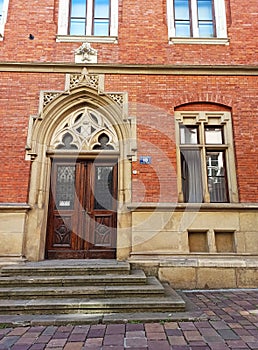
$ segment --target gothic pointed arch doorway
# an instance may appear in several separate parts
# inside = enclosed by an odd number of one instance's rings
[[[27,156],[32,160],[29,200],[31,209],[28,215],[27,229],[24,244],[24,255],[29,260],[73,258],[116,258],[120,260],[128,257],[131,249],[130,213],[126,207],[131,199],[131,162],[136,150],[135,145],[136,136],[135,131],[135,125],[125,112],[126,94],[100,93],[98,88],[87,85],[88,79],[79,80],[78,85],[70,87],[69,93],[65,92],[57,94],[43,108],[38,118],[33,120],[28,146]]]
[[[84,105],[66,116],[56,129],[51,139],[50,145],[53,149],[49,207],[48,212],[46,255],[47,259],[90,258],[116,258],[117,212],[117,166],[119,151],[118,139],[114,128],[105,115],[99,109]]]

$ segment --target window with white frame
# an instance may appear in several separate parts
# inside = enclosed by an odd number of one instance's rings
[[[0,39],[3,38],[4,34],[4,29],[7,18],[7,14],[8,10],[9,0],[0,0]]]
[[[207,39],[227,39],[225,5],[224,0],[167,0],[168,16],[169,37],[177,39],[199,39],[199,42],[204,42],[208,42]]]
[[[82,37],[87,37],[93,39],[90,41],[97,41],[102,38],[102,42],[111,37],[117,37],[118,31],[118,0],[60,0],[59,10],[58,29],[57,39],[61,39],[67,37],[71,38],[81,40]]]
[[[231,117],[229,112],[175,112],[177,127],[177,134],[178,184],[179,202],[199,203],[206,202],[215,203],[238,202],[236,179],[233,144]]]

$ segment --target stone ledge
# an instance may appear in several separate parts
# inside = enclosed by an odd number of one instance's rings
[[[162,211],[172,211],[170,210],[179,211],[189,211],[193,212],[206,211],[240,211],[253,210],[258,211],[258,203],[136,203],[132,203],[126,207],[132,211],[155,211],[153,210]]]
[[[31,206],[29,204],[25,203],[0,203],[0,212],[12,211],[25,211],[25,212],[31,209]]]

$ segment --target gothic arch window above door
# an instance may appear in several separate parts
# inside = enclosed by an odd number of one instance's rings
[[[61,150],[65,151],[74,150],[78,150],[78,152],[84,151],[101,150],[110,150],[119,151],[118,139],[114,127],[101,111],[85,106],[67,115],[55,130],[51,140],[50,147],[55,150]]]

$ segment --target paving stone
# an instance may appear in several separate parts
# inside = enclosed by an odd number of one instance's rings
[[[99,338],[104,336],[105,332],[105,327],[103,328],[104,327],[99,328],[95,327],[94,329],[92,326],[92,329],[91,327],[87,336],[89,338]]]
[[[192,330],[196,330],[196,328],[193,322],[180,322],[179,325],[182,330],[186,330],[190,331]]]
[[[187,345],[187,343],[184,337],[182,336],[169,336],[168,338],[171,345]]]
[[[167,341],[159,340],[161,341],[148,341],[148,350],[170,350],[170,346]]]
[[[148,323],[145,325],[145,329],[146,333],[159,333],[164,331],[164,329],[162,325],[158,323]]]
[[[165,332],[161,333],[146,333],[146,337],[151,340],[166,340],[167,338],[166,334],[165,333]]]
[[[68,337],[68,341],[71,342],[80,342],[80,341],[84,342],[86,340],[87,334],[79,333],[74,333],[76,334],[72,334]]]
[[[203,340],[203,338],[201,334],[197,331],[184,331],[183,333],[185,337],[188,341],[194,341]]]
[[[64,348],[64,350],[81,350],[84,344],[84,342],[70,342],[66,343],[66,344]]]
[[[4,338],[0,341],[0,345],[2,348],[3,349],[8,349],[14,344],[18,341],[19,337],[20,336],[9,336],[8,334],[8,336]]]
[[[231,350],[225,343],[219,342],[217,343],[209,344],[209,345],[211,349],[212,350]]]
[[[112,325],[107,325],[106,330],[106,334],[124,334],[125,330],[125,325],[123,324],[110,324]]]
[[[51,339],[48,344],[48,347],[52,348],[59,347],[63,347],[65,344],[67,340],[65,339]]]
[[[77,333],[81,334],[85,334],[87,335],[89,331],[90,327],[90,325],[77,325],[79,326],[75,326],[73,329],[71,334],[77,334]]]
[[[126,325],[126,331],[133,331],[144,330],[144,325],[142,323],[136,324],[138,323],[134,324],[129,323],[127,324]]]
[[[122,346],[124,343],[124,335],[122,334],[117,334],[113,335],[105,335],[103,345],[113,345],[118,346],[116,345]]]
[[[222,338],[226,340],[230,340],[239,339],[239,337],[233,330],[229,329],[219,329],[218,332],[221,336]]]
[[[33,350],[44,350],[45,348],[45,344],[34,344],[28,349]]]
[[[16,344],[12,346],[12,350],[28,350],[31,346],[31,344],[19,344],[21,345]]]
[[[137,337],[139,338],[125,338],[124,341],[124,347],[127,348],[134,348],[139,349],[137,348],[143,347],[147,348],[147,338],[141,337]]]
[[[145,331],[127,331],[125,335],[126,338],[134,338],[145,337],[146,333],[145,335]]]
[[[182,332],[180,329],[166,329],[166,332],[167,336],[182,336],[183,333]]]

